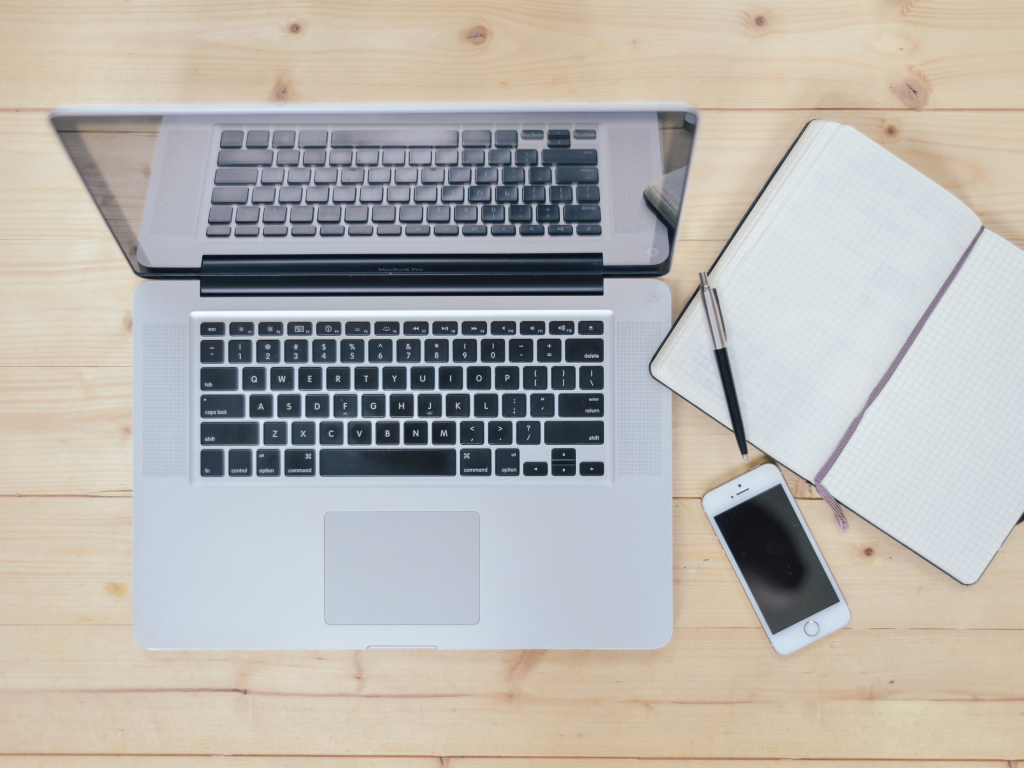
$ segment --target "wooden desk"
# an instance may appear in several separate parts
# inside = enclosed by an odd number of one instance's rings
[[[782,758],[924,761],[1012,761],[1024,755],[1024,535],[1016,531],[978,585],[963,588],[854,516],[844,534],[808,486],[792,479],[806,516],[853,609],[851,627],[787,659],[773,653],[699,507],[700,494],[744,469],[730,434],[680,401],[675,402],[676,630],[667,648],[648,652],[149,652],[132,639],[130,356],[132,275],[46,124],[46,111],[58,105],[96,103],[427,101],[510,101],[685,100],[705,110],[671,287],[677,310],[803,123],[816,116],[850,123],[953,191],[998,234],[1024,246],[1024,6],[1017,2],[855,0],[628,4],[591,0],[502,3],[300,3],[262,7],[239,2],[217,9],[197,0],[144,3],[6,0],[0,7],[0,662],[0,764],[16,766],[198,765],[387,768],[625,765],[630,758],[678,758],[655,766],[760,765]]]

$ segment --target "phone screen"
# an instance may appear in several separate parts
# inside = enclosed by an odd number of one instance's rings
[[[782,486],[777,485],[716,516],[715,520],[772,634],[787,628],[839,602],[839,598],[815,552]]]

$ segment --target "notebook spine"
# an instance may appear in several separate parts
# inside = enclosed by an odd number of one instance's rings
[[[841,529],[846,531],[848,524],[840,506],[824,484],[824,478],[832,468],[852,438],[868,409],[883,390],[907,354],[926,323],[966,261],[985,229],[982,225],[926,309],[882,378],[871,392],[865,404],[851,423],[826,463],[815,476],[813,482],[818,492],[831,508]]]

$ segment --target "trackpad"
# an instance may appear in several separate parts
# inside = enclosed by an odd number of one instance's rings
[[[475,512],[330,512],[325,515],[325,622],[339,625],[475,625],[479,620],[480,548],[479,515]]]

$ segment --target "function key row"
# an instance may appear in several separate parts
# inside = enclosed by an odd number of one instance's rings
[[[340,336],[343,328],[345,336],[368,336],[372,333],[381,336],[398,336],[400,332],[408,336],[426,336],[430,333],[436,336],[456,336],[460,333],[467,336],[487,336],[488,325],[486,321],[443,321],[407,321],[402,323],[391,321],[308,322],[269,322],[258,322],[258,335],[263,336],[283,336],[286,327],[289,336],[310,336],[315,331],[317,336]],[[518,333],[525,336],[545,335],[545,327],[550,335],[575,335],[577,328],[576,321],[558,320],[547,321],[532,320],[518,322]],[[232,336],[255,336],[257,328],[257,323],[243,321],[226,323],[222,321],[202,321],[200,325],[200,335],[205,336],[223,336],[226,332]],[[513,321],[491,321],[489,325],[491,335],[500,336],[516,335],[517,323]],[[602,335],[604,331],[603,321],[579,321],[578,331],[580,335]]]
[[[241,167],[272,166],[275,162],[279,166],[297,166],[301,164],[305,166],[350,166],[371,167],[382,166],[401,167],[406,164],[407,152],[403,149],[386,149],[381,152],[377,149],[339,150],[309,149],[301,151],[288,149],[221,149],[218,155],[218,165],[226,168]],[[462,153],[462,166],[483,166],[486,161],[489,166],[511,166],[515,157],[515,166],[538,166],[538,158],[544,166],[575,167],[592,167],[599,163],[596,149],[546,149],[539,152],[533,149],[512,150],[506,149],[464,149]],[[432,159],[437,166],[457,166],[459,162],[459,150],[447,150],[413,149],[408,151],[408,165],[413,166],[432,166]]]
[[[386,129],[342,129],[330,133],[330,147],[459,147],[458,130]],[[327,148],[329,131],[320,129],[296,130],[248,130],[231,129],[222,131],[219,146],[224,149],[239,149],[243,147],[254,149],[295,147],[297,139],[299,148]],[[462,131],[462,147],[487,148],[493,146],[497,148],[517,148],[520,133],[516,130],[488,130],[467,129]],[[551,129],[547,131],[548,146],[552,148],[566,148],[570,146],[570,133],[568,129]],[[596,140],[596,129],[575,129],[572,137],[578,140]],[[521,133],[523,140],[544,140],[544,131],[537,129],[523,129]]]

